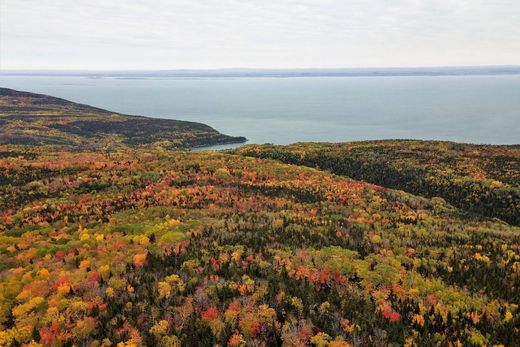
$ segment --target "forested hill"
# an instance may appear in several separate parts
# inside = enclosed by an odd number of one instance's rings
[[[125,115],[44,95],[18,91],[0,87],[0,144],[38,145],[47,144],[66,146],[73,149],[118,148],[152,145],[159,145],[169,148],[183,148],[245,142],[245,138],[227,136],[204,124],[192,122]]]
[[[520,229],[497,221],[470,219],[440,199],[428,199],[304,167],[226,153],[131,149],[108,153],[55,151],[46,147],[0,146],[0,346],[309,346],[338,347],[423,346],[518,346],[520,335]]]
[[[342,143],[299,143],[286,146],[262,145],[251,145],[240,148],[237,153],[255,157],[277,159],[287,163],[302,165],[328,170],[334,173],[392,188],[400,189],[427,197],[441,197],[459,208],[489,217],[496,217],[514,225],[520,225],[520,146],[502,146],[476,145],[436,141],[396,140]]]

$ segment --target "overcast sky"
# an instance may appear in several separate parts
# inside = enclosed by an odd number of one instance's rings
[[[0,69],[144,69],[225,68],[247,67],[256,68],[305,68],[478,65],[520,65],[520,0],[251,0],[0,0]]]

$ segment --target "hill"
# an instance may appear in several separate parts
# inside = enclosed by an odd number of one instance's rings
[[[119,147],[157,145],[169,148],[183,148],[245,142],[246,138],[227,136],[204,124],[192,122],[124,115],[85,105],[74,103],[66,100],[44,95],[18,91],[0,87],[0,144],[42,145],[47,144],[65,146],[76,149],[100,148],[107,149],[113,149]]]
[[[389,345],[430,346],[443,345],[488,346],[495,345],[514,346],[520,339],[520,229],[500,222],[469,216],[439,199],[424,198],[310,168],[228,153],[129,149],[108,154],[54,150],[49,147],[2,146],[0,164],[0,346],[16,346],[34,341],[44,345],[125,346],[142,345],[154,346],[275,345],[296,346],[384,346]]]
[[[263,158],[277,159],[287,163],[309,166],[331,171],[336,174],[342,175],[391,188],[400,189],[426,197],[441,197],[459,208],[489,217],[495,217],[515,225],[520,225],[520,146],[502,146],[476,145],[437,141],[396,140],[342,143],[299,143],[286,146],[260,145],[251,145],[240,148],[236,153]]]

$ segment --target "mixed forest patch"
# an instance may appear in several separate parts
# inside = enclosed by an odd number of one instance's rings
[[[437,141],[397,140],[387,140],[345,143],[298,143],[286,146],[264,145],[251,145],[240,148],[237,152],[244,155],[281,160],[286,163],[309,166],[331,171],[336,174],[396,189],[401,189],[411,193],[427,197],[441,197],[459,208],[489,217],[495,217],[514,225],[520,225],[520,146],[504,146],[476,145]]]
[[[2,146],[0,154],[0,346],[215,346],[275,345],[294,346],[494,346],[515,346],[520,340],[520,229],[502,222],[468,215],[438,198],[429,199],[305,167],[228,153],[175,151],[140,149],[106,153],[78,152],[42,147]]]

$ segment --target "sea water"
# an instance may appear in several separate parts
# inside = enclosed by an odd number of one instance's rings
[[[0,86],[55,96],[121,113],[192,121],[205,123],[226,134],[247,137],[250,143],[264,143],[285,144],[302,141],[319,141],[334,142],[379,139],[430,139],[492,144],[520,144],[520,75],[486,76],[416,76],[354,77],[236,77],[198,78],[150,77],[136,78],[120,76],[96,78],[92,76],[0,76]]]

